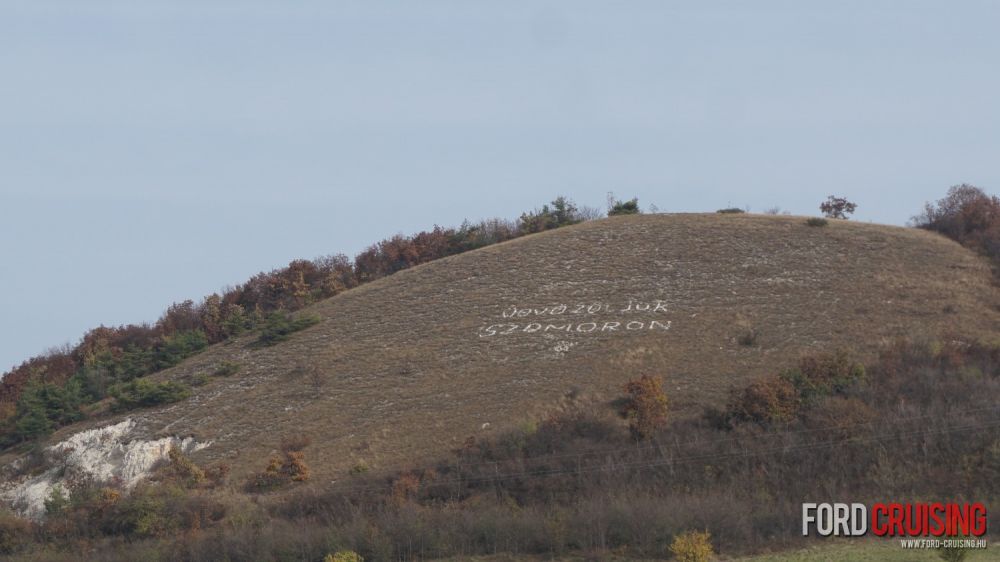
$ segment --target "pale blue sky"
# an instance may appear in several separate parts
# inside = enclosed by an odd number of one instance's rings
[[[1000,4],[993,2],[763,2],[484,2],[102,1],[0,0],[0,333],[0,371],[52,345],[72,342],[94,325],[153,321],[171,301],[200,297],[298,257],[355,251],[386,235],[492,216],[511,218],[562,193],[585,205],[602,206],[608,191],[671,211],[703,211],[733,205],[760,210],[776,205],[800,214],[813,213],[826,194],[846,194],[860,204],[856,219],[900,224],[952,184],[969,181],[992,191],[1000,185],[1000,33]]]

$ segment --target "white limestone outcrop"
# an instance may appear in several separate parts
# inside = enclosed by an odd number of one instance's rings
[[[68,494],[74,486],[87,481],[113,485],[128,491],[148,475],[157,463],[166,459],[171,448],[175,446],[186,454],[207,447],[210,443],[198,443],[192,438],[166,437],[154,440],[131,439],[131,434],[136,425],[135,420],[127,419],[121,423],[79,432],[43,451],[44,472],[33,476],[26,476],[0,484],[0,499],[22,515],[37,519],[44,515],[44,504],[57,486]],[[25,460],[20,459],[8,467],[16,471],[17,465]]]

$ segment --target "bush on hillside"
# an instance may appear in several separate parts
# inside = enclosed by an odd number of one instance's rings
[[[83,402],[82,392],[79,382],[71,380],[62,387],[48,383],[32,383],[25,390],[17,403],[14,426],[14,436],[21,441],[46,435],[56,428],[84,418],[80,408]]]
[[[539,210],[523,213],[518,222],[518,229],[523,233],[535,233],[579,223],[583,220],[576,205],[570,200],[561,196],[551,202],[551,206],[545,205]]]
[[[805,224],[810,227],[824,227],[828,225],[828,220],[824,218],[814,217],[806,219]]]
[[[669,550],[677,562],[709,562],[715,554],[710,539],[710,533],[706,531],[701,532],[697,531],[688,531],[675,536],[670,545]]]
[[[115,399],[111,410],[118,412],[170,403],[185,399],[190,396],[191,392],[187,386],[181,383],[173,381],[156,382],[145,379],[138,379],[113,386],[110,390],[110,395]]]
[[[766,425],[790,422],[797,415],[801,404],[801,399],[794,386],[788,381],[777,376],[771,376],[755,381],[742,389],[732,391],[722,422],[730,425],[741,422],[752,422]]]
[[[727,208],[723,208],[716,211],[719,214],[742,214],[746,212],[744,209],[736,207],[731,207]]]
[[[195,487],[205,482],[206,478],[205,471],[198,466],[175,445],[171,447],[168,453],[169,464],[160,472],[163,476],[186,487]]]
[[[209,342],[207,337],[201,329],[181,331],[165,337],[155,348],[153,354],[153,370],[160,370],[179,364],[182,360],[195,354],[207,347]]]
[[[820,399],[835,395],[842,395],[853,386],[865,380],[866,372],[863,365],[853,360],[846,351],[839,350],[831,353],[822,353],[803,357],[795,368],[788,369],[779,374],[762,378],[741,389],[732,392],[721,421],[730,426],[744,421],[767,425],[787,423],[796,418],[804,408],[811,407]]]
[[[799,362],[797,367],[783,372],[781,378],[791,383],[803,401],[813,401],[818,398],[841,393],[865,378],[866,372],[862,364],[853,360],[845,350],[839,350],[834,352],[814,354],[802,358]]]
[[[275,312],[268,316],[264,327],[258,340],[259,345],[269,346],[287,340],[290,334],[304,329],[319,323],[320,319],[317,315],[305,315],[295,318],[289,314],[281,312]]]
[[[236,373],[240,370],[241,366],[239,363],[231,361],[222,361],[212,374],[217,377],[227,377]]]
[[[606,216],[628,215],[639,214],[641,213],[638,202],[638,198],[634,198],[628,201],[614,200]]]
[[[989,257],[995,261],[1000,259],[1000,198],[988,195],[980,188],[966,184],[950,187],[945,197],[933,204],[927,203],[923,212],[911,219],[911,223],[916,227],[937,232],[965,246]]]
[[[302,449],[308,446],[309,442],[308,438],[286,438],[281,445],[281,456],[272,457],[263,471],[250,475],[244,486],[245,491],[253,493],[262,493],[280,488],[292,482],[303,482],[308,480],[310,475],[310,469],[306,463]]]
[[[644,375],[637,379],[630,380],[624,387],[626,395],[620,414],[628,421],[630,431],[635,439],[644,439],[650,437],[654,431],[663,426],[667,420],[667,411],[668,399],[662,388],[662,378]]]

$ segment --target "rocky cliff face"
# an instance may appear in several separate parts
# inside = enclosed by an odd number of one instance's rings
[[[4,467],[5,479],[0,495],[0,499],[20,514],[36,519],[44,516],[46,499],[58,488],[68,495],[74,487],[86,482],[110,484],[129,490],[150,473],[157,463],[166,459],[171,448],[176,446],[187,454],[207,447],[210,443],[198,443],[192,438],[166,437],[149,441],[132,437],[136,422],[130,418],[115,424],[79,432],[62,441],[43,450],[39,473],[24,474],[29,459],[23,457]]]

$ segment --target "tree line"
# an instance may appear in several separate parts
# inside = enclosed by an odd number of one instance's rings
[[[168,368],[214,344],[253,330],[284,323],[288,313],[357,286],[427,262],[531,234],[570,225],[594,217],[594,212],[582,209],[565,197],[558,197],[549,204],[522,214],[516,221],[493,219],[473,223],[465,220],[458,228],[435,227],[409,236],[396,235],[369,246],[352,260],[340,253],[311,260],[295,260],[285,267],[258,274],[241,284],[207,296],[198,303],[188,300],[170,305],[154,324],[132,324],[113,327],[101,326],[86,332],[76,346],[65,346],[31,358],[4,374],[0,386],[0,446],[7,446],[45,434],[58,427],[83,418],[82,406],[134,389],[129,384],[143,376]],[[138,385],[150,389],[149,396],[181,397],[185,393],[180,390]]]

